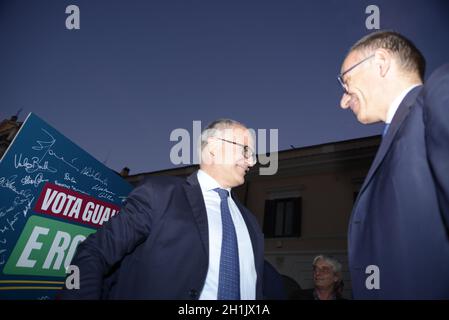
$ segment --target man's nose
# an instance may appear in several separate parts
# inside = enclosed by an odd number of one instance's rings
[[[249,168],[254,166],[256,163],[257,162],[256,155],[252,155],[254,156],[251,156],[246,159],[245,160],[246,163]]]
[[[340,103],[340,107],[344,109],[347,109],[349,107],[349,103],[351,99],[351,95],[347,93],[344,93],[341,99]]]

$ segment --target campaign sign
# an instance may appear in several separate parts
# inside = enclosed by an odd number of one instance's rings
[[[120,207],[133,187],[122,177],[95,159],[38,117],[30,113],[0,162],[0,299],[53,299],[58,291],[63,287],[67,269],[79,244],[115,215],[119,214]]]

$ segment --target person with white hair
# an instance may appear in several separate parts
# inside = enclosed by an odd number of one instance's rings
[[[302,290],[293,298],[300,300],[343,300],[342,293],[343,286],[342,273],[342,265],[336,258],[325,255],[318,255],[313,260],[312,267],[313,265],[313,274],[314,288]]]

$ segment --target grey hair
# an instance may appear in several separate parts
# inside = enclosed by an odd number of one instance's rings
[[[220,119],[218,119],[212,122],[202,131],[201,136],[201,149],[202,151],[207,144],[210,137],[213,137],[217,135],[217,133],[223,130],[228,129],[234,127],[238,127],[247,128],[245,125],[235,120],[224,118]]]
[[[341,274],[342,268],[342,264],[335,258],[331,256],[325,255],[317,255],[313,260],[312,266],[313,265],[314,267],[318,260],[322,259],[322,260],[331,265],[332,268],[335,274]]]
[[[405,71],[414,72],[420,76],[421,80],[423,80],[425,74],[426,62],[424,57],[411,40],[396,32],[389,30],[384,31],[383,30],[370,33],[355,43],[351,48],[349,52],[361,50],[372,51],[381,48],[388,50],[397,56],[401,66]]]

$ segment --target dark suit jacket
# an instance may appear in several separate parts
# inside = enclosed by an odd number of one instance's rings
[[[198,299],[203,287],[208,270],[209,254],[209,245],[207,213],[196,172],[186,179],[171,177],[151,177],[131,193],[121,212],[107,223],[103,227],[80,244],[72,263],[80,268],[81,281],[79,290],[63,290],[60,299]],[[246,223],[252,243],[257,274],[256,298],[262,298],[262,286],[264,258],[263,237],[255,217],[233,197]]]
[[[266,259],[264,262],[264,271],[263,288],[264,300],[287,300],[287,294],[282,276]]]
[[[447,227],[449,204],[447,196],[449,195],[449,70],[447,66],[433,75],[425,85],[413,89],[404,99],[397,111],[386,135],[383,139],[376,156],[357,198],[350,221],[349,230],[349,259],[354,299],[449,299],[449,240]],[[366,272],[368,265],[376,265],[379,269],[380,289],[368,289],[365,282],[373,283]]]

